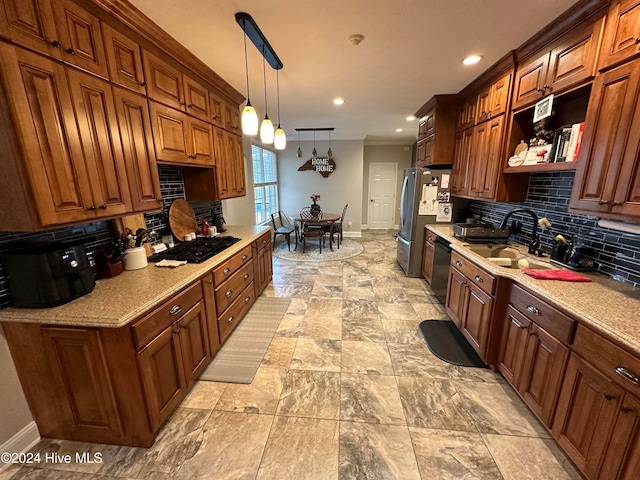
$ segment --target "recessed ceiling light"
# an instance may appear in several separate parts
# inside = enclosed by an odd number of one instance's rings
[[[336,105],[342,105],[344,103],[344,99],[338,97],[334,99],[333,102]]]
[[[395,132],[399,133],[403,131],[403,130],[402,128],[398,128],[394,130],[396,131]]]
[[[406,117],[407,122],[408,121],[412,121],[416,120],[416,117],[414,115],[410,115]]]
[[[463,64],[468,65],[472,65],[478,63],[482,58],[482,56],[478,55],[470,55],[463,60]]]

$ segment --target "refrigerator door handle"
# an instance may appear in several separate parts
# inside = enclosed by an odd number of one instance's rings
[[[409,244],[410,246],[410,242],[405,239],[400,235],[398,235],[397,238],[400,242],[408,246]]]
[[[408,183],[408,176],[405,176],[403,182],[401,193],[400,206],[400,217],[401,229],[402,231],[405,221],[405,216],[404,207],[406,190]]]

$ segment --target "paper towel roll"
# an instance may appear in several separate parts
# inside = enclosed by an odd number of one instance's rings
[[[487,260],[497,265],[505,267],[510,267],[512,263],[510,258],[494,257],[488,257]]]

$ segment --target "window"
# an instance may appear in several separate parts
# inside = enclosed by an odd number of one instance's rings
[[[278,209],[277,200],[277,173],[276,156],[275,152],[263,148],[252,144],[252,156],[255,206],[256,224],[258,225],[270,219],[270,215],[276,213]]]

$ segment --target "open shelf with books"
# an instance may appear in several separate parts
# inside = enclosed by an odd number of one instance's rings
[[[509,133],[506,148],[504,167],[504,173],[516,173],[575,170],[585,118],[591,91],[591,83],[557,96],[553,100],[552,114],[546,128],[549,132],[547,145],[535,147],[529,147],[529,151],[520,155],[527,160],[523,162],[508,160],[513,156],[517,146],[523,141],[527,146],[531,139],[536,138],[533,121],[535,106],[511,112]],[[535,151],[540,158],[537,163],[530,163],[535,161]]]

